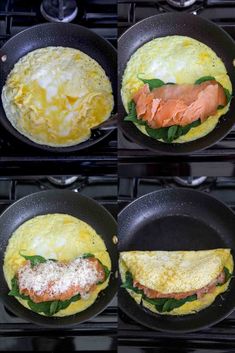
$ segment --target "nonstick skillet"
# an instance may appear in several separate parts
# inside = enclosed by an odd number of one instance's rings
[[[142,251],[159,250],[171,251],[182,250],[206,250],[218,248],[231,248],[233,257],[235,256],[235,238],[234,234],[235,224],[235,214],[226,206],[221,202],[214,198],[202,192],[180,188],[181,189],[165,189],[148,194],[136,200],[126,207],[119,215],[119,251],[144,250]],[[235,280],[232,278],[228,290],[220,296],[218,296],[213,304],[207,308],[197,313],[183,316],[163,316],[155,314],[139,305],[135,302],[125,289],[120,288],[119,293],[119,304],[121,309],[129,316],[141,324],[150,328],[164,331],[175,332],[190,332],[208,327],[222,320],[232,312],[235,306]]]
[[[65,23],[48,23],[31,27],[21,32],[10,39],[0,50],[1,67],[0,74],[0,93],[8,75],[13,68],[15,63],[23,56],[36,49],[51,46],[58,46],[69,47],[81,50],[97,61],[105,71],[111,82],[114,96],[114,100],[116,96],[116,73],[117,61],[115,48],[107,41],[92,31],[84,27],[78,25]],[[0,108],[0,121],[5,128],[15,137],[25,143],[31,146],[52,152],[68,152],[77,151],[89,147],[105,138],[112,130],[93,129],[90,139],[77,145],[66,147],[54,147],[37,144],[21,134],[12,126],[6,116],[1,101]]]
[[[117,289],[117,281],[116,277],[117,265],[117,250],[112,238],[117,232],[116,222],[106,209],[93,200],[74,192],[70,191],[56,190],[58,191],[44,191],[32,194],[21,199],[9,207],[0,217],[0,279],[1,283],[0,292],[0,299],[4,305],[17,315],[25,319],[44,326],[57,328],[75,325],[91,318],[103,310],[113,298]],[[3,262],[5,250],[11,235],[22,223],[36,216],[51,213],[62,213],[71,215],[84,221],[94,228],[104,241],[112,262],[112,270],[108,287],[100,293],[94,304],[82,312],[75,315],[60,318],[56,317],[46,317],[33,312],[22,306],[14,297],[8,296],[9,290],[4,277],[3,270]]]
[[[207,148],[219,141],[230,131],[235,121],[235,98],[232,99],[229,111],[225,116],[221,118],[215,129],[206,136],[191,142],[179,144],[168,144],[160,142],[142,134],[131,122],[126,122],[123,120],[126,114],[120,97],[121,81],[128,61],[138,48],[147,42],[155,38],[173,35],[179,35],[188,36],[200,41],[210,47],[221,58],[224,63],[233,86],[233,91],[235,88],[235,72],[233,62],[235,58],[235,44],[231,37],[223,30],[213,23],[206,20],[198,16],[187,14],[180,14],[171,13],[167,14],[163,14],[150,17],[134,25],[121,36],[118,44],[119,80],[119,125],[125,135],[134,142],[148,149],[165,154],[186,154]]]

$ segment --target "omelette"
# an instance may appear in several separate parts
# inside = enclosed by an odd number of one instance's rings
[[[207,307],[213,303],[217,296],[227,290],[232,276],[234,264],[230,249],[215,249],[213,250],[191,251],[137,251],[121,252],[119,264],[122,285],[129,293],[137,303],[155,313],[162,315],[182,315],[193,314]]]
[[[90,138],[92,128],[97,126],[109,118],[113,108],[114,102],[110,80],[103,69],[96,61],[80,50],[66,47],[47,47],[32,51],[20,59],[9,74],[2,91],[2,102],[7,118],[16,130],[36,143],[54,147],[63,147],[76,145]]]
[[[104,242],[94,229],[86,223],[74,217],[64,214],[47,214],[30,219],[21,225],[11,236],[5,252],[3,270],[6,281],[10,290],[9,295],[13,296],[25,307],[42,315],[59,317],[72,315],[80,312],[91,306],[97,298],[100,292],[108,286],[111,267],[111,261]]]
[[[206,45],[190,37],[174,35],[154,39],[141,46],[130,58],[125,69],[122,80],[121,95],[125,109],[128,114],[125,120],[130,121],[144,134],[162,142],[171,143],[183,143],[198,139],[206,135],[214,129],[219,121],[220,117],[228,111],[232,95],[232,85],[224,64],[214,51]]]

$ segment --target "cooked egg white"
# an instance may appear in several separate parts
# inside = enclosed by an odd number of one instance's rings
[[[62,147],[74,145],[82,142],[88,139],[91,133],[91,128],[96,126],[108,119],[113,108],[114,103],[111,84],[102,67],[93,59],[84,53],[76,49],[61,47],[47,47],[30,52],[18,61],[9,75],[2,91],[2,99],[3,105],[7,118],[16,129],[31,140],[39,144],[43,144],[56,147]]]
[[[224,292],[228,289],[230,280],[223,285],[216,287],[213,293],[208,293],[201,298],[191,302],[187,302],[183,305],[168,312],[161,313],[156,310],[155,306],[142,299],[142,295],[136,293],[131,290],[127,290],[130,295],[137,303],[142,305],[153,312],[163,315],[184,315],[193,314],[211,305],[215,300],[218,295]],[[218,249],[215,250],[215,256],[209,265],[209,272],[211,268],[212,273],[209,273],[204,261],[195,257],[195,261],[202,266],[202,270],[199,271],[202,276],[201,280],[205,281],[205,277],[208,285],[212,279],[216,278],[218,274],[222,271],[223,267],[226,267],[230,273],[233,273],[234,264],[232,256],[226,251],[223,253]],[[125,280],[125,275],[128,270],[132,273],[135,272],[134,278],[139,275],[141,278],[140,282],[148,287],[153,288],[153,285],[149,286],[143,281],[147,281],[147,277],[150,278],[149,274],[144,270],[143,265],[141,268],[139,261],[134,257],[138,255],[136,251],[131,252],[121,253],[119,264],[120,275],[123,283]],[[202,288],[203,286],[198,285],[197,267],[195,267],[195,273],[192,274],[192,271],[180,272],[181,275],[185,280],[181,282],[177,280],[177,283],[175,280],[179,273],[180,268],[176,262],[175,268],[177,269],[176,273],[172,273],[172,278],[167,270],[169,263],[166,258],[166,270],[171,280],[165,280],[161,278],[162,280],[159,288],[154,288],[164,293],[166,292],[166,286],[168,289],[173,285],[179,285],[183,288],[185,286],[191,286],[191,290]],[[133,253],[134,259],[132,257],[131,268],[128,268],[124,260],[125,256],[131,258]],[[221,257],[221,264],[218,268],[217,256]],[[185,267],[189,266],[187,258],[185,260]],[[190,267],[194,268],[193,261],[193,257]],[[144,264],[144,259],[142,256],[141,260]],[[150,264],[149,268],[153,268],[152,264]],[[217,266],[217,273],[214,272]],[[175,292],[173,290],[168,292]],[[185,279],[188,276],[188,280]]]
[[[111,270],[111,261],[104,242],[94,229],[86,223],[72,216],[63,214],[47,214],[49,215],[38,216],[24,223],[14,232],[9,241],[5,254],[3,270],[9,289],[11,289],[11,280],[15,275],[19,267],[25,263],[25,259],[19,254],[22,252],[26,255],[40,255],[46,258],[55,259],[59,261],[70,261],[75,259],[85,253],[92,253],[106,266]],[[108,279],[102,284],[97,286],[96,290],[86,299],[81,299],[76,302],[71,303],[67,308],[58,312],[53,316],[66,316],[74,314],[84,310],[94,303],[99,293],[108,286]],[[29,308],[26,301],[18,298],[15,298],[25,307]]]
[[[204,76],[212,76],[225,88],[232,92],[232,85],[224,64],[214,51],[206,45],[190,37],[174,35],[155,39],[145,44],[141,47],[133,54],[128,62],[123,76],[121,93],[123,104],[128,113],[128,103],[139,88],[143,85],[142,81],[138,79],[137,75],[147,79],[152,79],[157,78],[167,82],[171,82],[179,84],[192,84],[198,79]],[[192,129],[186,134],[173,142],[180,143],[188,142],[204,136],[214,129],[218,122],[220,117],[226,113],[229,109],[229,104],[226,107],[220,110],[213,116],[208,118],[204,123],[197,127]],[[143,133],[147,135],[145,128],[136,124],[136,127]]]

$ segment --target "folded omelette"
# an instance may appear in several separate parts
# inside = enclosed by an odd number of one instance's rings
[[[233,273],[233,259],[230,249],[216,249],[212,250],[192,251],[135,251],[121,252],[119,264],[122,285],[134,299],[139,304],[141,304],[153,312],[164,315],[183,315],[192,314],[201,310],[212,304],[217,296],[227,290]]]

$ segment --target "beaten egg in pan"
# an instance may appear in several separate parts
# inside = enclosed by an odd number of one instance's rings
[[[111,261],[104,242],[94,229],[86,223],[74,217],[64,214],[47,214],[30,219],[21,225],[12,235],[7,246],[4,259],[4,275],[10,291],[9,295],[13,296],[24,306],[39,314],[49,316],[69,316],[80,312],[91,306],[97,298],[100,292],[108,286],[111,269]]]
[[[203,43],[186,36],[173,35],[154,39],[141,46],[131,57],[128,62],[122,80],[121,96],[125,109],[128,114],[125,120],[134,123],[133,128],[138,128],[143,134],[166,143],[183,143],[195,140],[206,135],[214,129],[222,115],[228,111],[232,94],[232,85],[224,64],[214,51]]]
[[[32,51],[18,61],[8,76],[2,91],[2,101],[6,116],[15,129],[28,138],[36,143],[56,147],[63,147],[75,145],[89,139],[92,128],[97,126],[109,118],[114,105],[111,83],[104,70],[96,61],[80,50],[64,47],[47,47]]]

